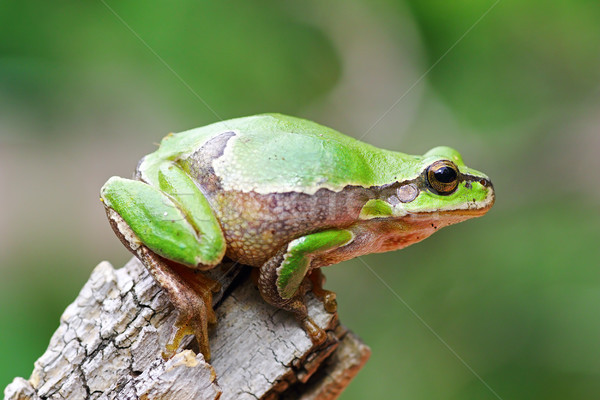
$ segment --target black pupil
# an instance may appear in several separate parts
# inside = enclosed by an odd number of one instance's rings
[[[434,172],[434,175],[437,180],[442,183],[451,183],[455,181],[457,177],[457,175],[456,171],[452,168],[445,166],[438,169]]]

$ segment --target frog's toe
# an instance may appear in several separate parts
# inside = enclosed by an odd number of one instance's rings
[[[336,296],[335,292],[324,289],[323,286],[325,279],[324,275],[322,273],[320,268],[312,270],[308,277],[312,284],[312,290],[313,294],[323,302],[324,307],[327,312],[334,313],[337,311],[337,305]]]
[[[326,311],[330,313],[335,313],[337,310],[337,306],[336,293],[335,293],[331,291],[323,291],[325,292],[322,299],[324,306]]]
[[[171,336],[168,342],[165,347],[165,351],[162,352],[163,359],[167,360],[173,357],[177,352],[179,348],[184,337],[195,333],[191,325],[187,322],[178,320],[175,325],[172,329]]]
[[[327,337],[327,333],[314,322],[311,318],[307,316],[301,323],[303,328],[307,333],[312,342],[317,346],[322,344],[326,341]]]

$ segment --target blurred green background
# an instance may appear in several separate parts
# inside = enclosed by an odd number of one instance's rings
[[[467,164],[491,176],[497,191],[497,204],[486,217],[445,229],[424,242],[398,252],[362,257],[399,297],[386,288],[359,259],[327,269],[328,287],[338,292],[340,319],[371,345],[373,357],[340,398],[465,399],[494,399],[498,398],[409,310],[404,301],[503,399],[596,399],[600,391],[600,206],[600,4],[596,1],[439,0],[229,1],[33,1],[0,1],[0,388],[17,376],[27,377],[58,324],[61,312],[75,297],[95,265],[105,259],[120,267],[131,257],[111,231],[97,197],[100,186],[111,175],[130,176],[139,158],[152,150],[163,135],[233,117],[262,112],[281,112],[312,119],[378,146],[419,155],[440,143],[459,148]]]

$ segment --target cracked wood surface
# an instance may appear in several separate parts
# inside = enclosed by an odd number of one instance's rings
[[[316,349],[290,313],[272,307],[264,302],[246,274],[239,274],[241,267],[228,263],[211,270],[211,277],[220,281],[223,287],[214,297],[218,322],[210,335],[212,363],[206,363],[201,354],[196,354],[191,336],[184,344],[185,349],[166,362],[161,356],[177,315],[166,295],[137,260],[133,259],[117,271],[106,261],[98,265],[74,302],[67,307],[45,353],[36,362],[30,379],[16,378],[5,390],[5,400],[82,399],[202,400],[207,399],[336,399],[370,356],[370,349],[337,321],[337,314],[326,313],[320,301],[307,293],[308,312],[318,325],[328,331],[328,341]]]

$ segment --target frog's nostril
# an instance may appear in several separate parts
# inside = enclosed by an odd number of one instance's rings
[[[482,186],[487,187],[493,188],[493,185],[491,181],[487,179],[483,178],[479,180],[479,182]]]

